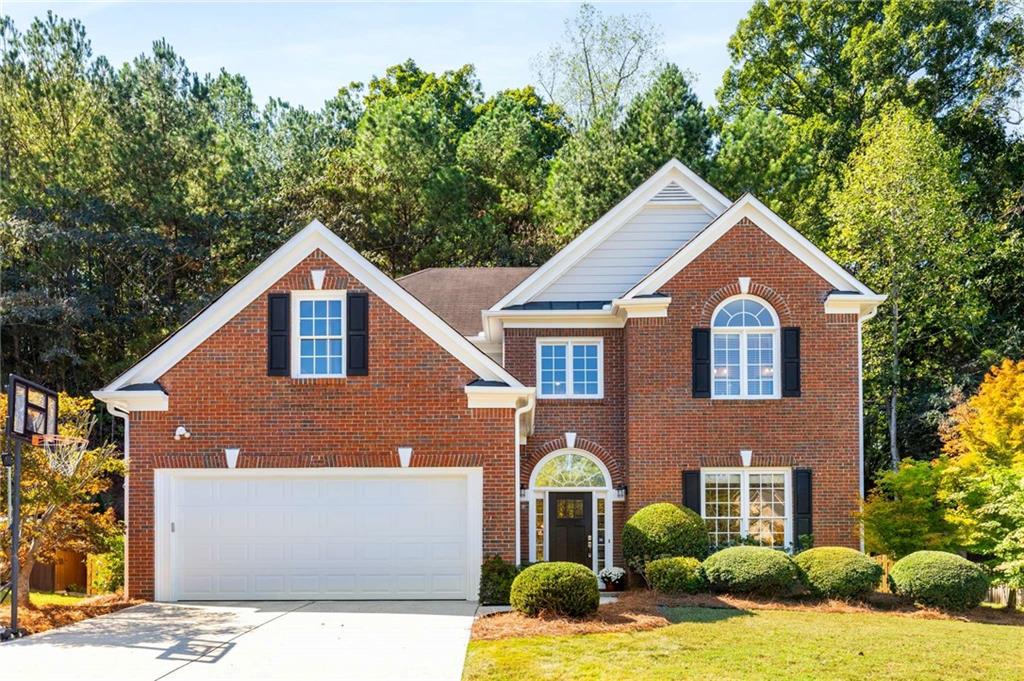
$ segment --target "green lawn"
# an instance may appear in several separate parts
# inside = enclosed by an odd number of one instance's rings
[[[43,592],[30,592],[30,601],[34,606],[51,605],[72,605],[83,599],[84,595],[67,595],[63,593]]]
[[[1024,679],[1024,628],[943,620],[914,619],[884,614],[823,613],[773,610],[744,611],[700,608],[677,608],[669,611],[674,625],[645,632],[582,635],[567,637],[538,637],[472,642],[468,650],[464,680],[575,679],[655,680],[698,679],[951,679]]]

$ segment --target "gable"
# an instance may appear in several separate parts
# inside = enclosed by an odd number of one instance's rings
[[[294,236],[256,268],[208,307],[98,393],[117,391],[131,385],[155,382],[218,330],[229,322],[309,256],[318,250],[339,265],[345,271],[482,379],[501,382],[509,386],[521,387],[520,383],[493,360],[474,346],[468,340],[319,222],[315,221]],[[263,365],[263,357],[253,357],[254,363]]]
[[[748,194],[743,196],[704,229],[631,289],[622,297],[626,300],[655,293],[666,283],[742,220],[748,219],[831,285],[836,291],[853,293],[866,298],[877,299],[876,304],[884,300],[884,296],[878,296],[757,199]]]
[[[520,284],[489,309],[494,310],[535,302],[611,300],[620,296],[729,207],[729,200],[676,159],[672,159]]]

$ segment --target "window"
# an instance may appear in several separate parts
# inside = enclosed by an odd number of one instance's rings
[[[534,473],[533,487],[565,488],[576,487],[604,487],[608,485],[604,474],[600,467],[589,457],[582,454],[569,452],[552,457],[544,462]]]
[[[766,304],[750,297],[736,297],[726,301],[717,308],[712,318],[712,371],[713,397],[720,398],[749,399],[778,397],[777,362],[778,358],[779,328],[776,315]]]
[[[344,331],[343,308],[344,293],[336,291],[309,291],[305,292],[293,292],[293,335],[293,374],[298,377],[335,377],[344,375],[344,358],[343,349]]]
[[[537,381],[540,396],[547,398],[601,398],[603,394],[603,339],[538,339],[537,352]]]
[[[702,509],[712,544],[718,546],[747,536],[763,545],[782,547],[792,544],[789,527],[790,491],[790,472],[785,470],[750,469],[736,470],[705,470],[701,471],[703,479]]]

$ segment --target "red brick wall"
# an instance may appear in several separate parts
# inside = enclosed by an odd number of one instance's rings
[[[159,379],[169,395],[169,411],[133,414],[131,420],[128,549],[128,591],[132,597],[154,597],[153,469],[161,468],[225,467],[224,447],[240,447],[239,467],[398,466],[397,446],[413,446],[412,466],[482,466],[484,491],[483,524],[485,556],[496,552],[510,559],[514,552],[514,432],[513,409],[468,410],[464,386],[477,376],[379,298],[370,294],[370,375],[337,379],[299,379],[266,376],[266,293],[311,289],[310,269],[327,269],[324,288],[358,290],[366,288],[318,250],[274,285]],[[172,436],[179,423],[193,433],[190,439],[175,441]]]
[[[713,466],[740,466],[739,450],[752,449],[754,466],[775,465],[813,468],[813,526],[816,544],[860,545],[854,514],[859,506],[859,480],[857,316],[824,314],[824,300],[833,287],[749,221],[744,221],[729,231],[661,289],[672,297],[668,318],[630,320],[625,329],[506,329],[505,366],[526,385],[535,385],[535,343],[538,336],[604,336],[604,400],[538,400],[535,432],[524,451],[521,481],[526,483],[536,461],[565,442],[558,440],[566,431],[577,433],[577,445],[595,452],[606,462],[616,481],[628,484],[625,516],[654,501],[682,502],[682,471]],[[801,327],[802,397],[758,401],[694,399],[691,392],[691,328],[710,325],[710,316],[718,302],[739,293],[738,277],[751,277],[750,293],[769,300],[784,326]],[[528,521],[524,512],[523,552],[525,556]],[[614,520],[617,536],[626,518],[618,515]],[[623,511],[622,504],[615,504],[616,515]]]
[[[734,227],[661,289],[673,298],[667,319],[632,320],[626,330],[627,405],[629,481],[628,512],[655,501],[681,501],[681,471],[706,466],[740,466],[739,450],[753,449],[753,466],[780,465],[813,468],[813,529],[816,545],[860,546],[855,513],[859,507],[859,451],[857,315],[825,315],[823,302],[833,287],[752,223],[745,220]],[[692,398],[691,328],[710,325],[711,312],[720,300],[739,293],[738,277],[751,277],[750,293],[766,298],[774,307],[783,326],[801,327],[801,397],[754,401],[699,399]]]

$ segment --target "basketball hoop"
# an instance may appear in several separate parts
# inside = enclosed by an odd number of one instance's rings
[[[42,447],[47,457],[50,469],[66,477],[72,476],[80,463],[88,444],[87,438],[49,434],[37,434],[32,437],[32,445]]]

